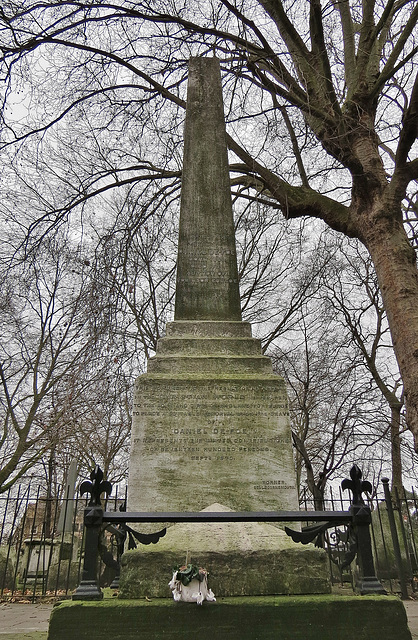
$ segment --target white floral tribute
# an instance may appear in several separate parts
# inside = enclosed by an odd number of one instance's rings
[[[200,606],[204,600],[211,601],[216,601],[215,595],[209,587],[207,581],[208,577],[208,573],[205,569],[195,567],[194,565],[188,564],[180,567],[174,570],[173,576],[169,584],[171,590],[175,601],[191,602],[195,602]]]

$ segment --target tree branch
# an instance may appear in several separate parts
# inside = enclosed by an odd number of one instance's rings
[[[122,84],[108,87],[103,87],[94,91],[90,92],[74,101],[55,118],[47,123],[43,126],[32,130],[22,135],[16,137],[11,141],[0,145],[0,149],[9,146],[26,139],[33,135],[44,132],[56,124],[61,120],[76,107],[85,101],[97,95],[100,95],[109,91],[132,88],[143,90],[149,90],[149,88],[141,85],[129,84]]]
[[[344,65],[345,77],[349,93],[351,93],[353,89],[353,85],[356,76],[355,72],[356,64],[355,46],[353,22],[351,15],[349,0],[332,0],[334,5],[338,10],[340,14],[341,24],[343,36],[344,54]]]
[[[322,9],[320,0],[310,0],[310,30],[312,53],[315,61],[316,73],[318,80],[318,86],[324,85],[324,91],[326,103],[331,105],[333,110],[340,114],[340,107],[334,89],[330,64],[325,43],[322,18]]]
[[[395,160],[396,168],[402,168],[407,161],[408,154],[411,148],[418,136],[418,74],[417,72],[408,107],[405,112],[402,121],[402,127],[400,135]]]
[[[392,52],[389,57],[376,82],[373,92],[374,96],[378,93],[387,81],[392,76],[413,57],[418,50],[418,47],[414,47],[410,54],[406,56],[396,67],[395,64],[402,52],[409,37],[415,28],[418,21],[418,3],[413,10],[397,41],[394,46]]]
[[[289,218],[296,218],[310,215],[322,219],[332,228],[353,237],[358,237],[358,232],[351,216],[350,209],[339,203],[311,189],[304,186],[295,187],[280,179],[269,170],[252,158],[231,136],[227,135],[227,142],[230,149],[245,163],[249,170],[259,175],[272,197],[280,202],[283,214]]]
[[[295,28],[287,16],[282,4],[281,0],[258,0],[265,10],[275,23],[277,26],[290,51],[296,59],[300,61],[304,59],[308,59],[310,52]]]

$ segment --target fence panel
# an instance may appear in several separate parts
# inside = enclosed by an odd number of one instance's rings
[[[78,495],[61,499],[44,496],[42,488],[29,485],[12,487],[5,493],[0,495],[0,598],[19,601],[26,600],[69,598],[80,581],[83,561],[85,532],[83,520],[84,511],[87,501]],[[117,486],[114,497],[108,500],[106,507],[109,511],[117,510],[126,499],[125,495],[119,499]]]
[[[42,488],[20,485],[0,495],[0,599],[35,600],[41,598],[69,598],[80,581],[84,554],[85,533],[83,523],[83,512],[88,500],[78,495],[61,500],[44,496]],[[415,490],[398,492],[394,491],[391,499],[395,524],[395,532],[391,532],[387,502],[381,487],[378,495],[368,502],[372,512],[371,535],[376,574],[388,592],[402,594],[401,578],[395,556],[393,535],[398,537],[402,567],[408,593],[418,591],[418,495]],[[325,532],[322,543],[328,554],[330,577],[333,585],[352,589],[356,581],[356,568],[351,565],[343,567],[344,559],[350,552],[351,543],[348,529],[344,524]],[[349,496],[331,489],[324,503],[324,509],[330,511],[347,511],[350,504]],[[108,499],[104,507],[106,511],[119,511],[126,502],[126,491],[120,497],[116,486],[114,497]],[[102,565],[100,569],[102,586],[110,585],[114,576],[111,570]],[[304,511],[311,511],[314,507],[304,495],[300,507]],[[116,553],[115,542],[110,533],[106,533],[105,541]]]

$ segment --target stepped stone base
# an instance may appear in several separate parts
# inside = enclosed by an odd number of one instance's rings
[[[139,377],[135,383],[128,506],[129,511],[257,511],[298,510],[298,504],[287,397],[284,379],[274,374],[270,358],[262,355],[261,342],[252,337],[249,323],[238,321],[176,321],[168,324],[166,336],[159,340],[155,357],[148,360],[148,373]],[[174,567],[184,564],[188,553],[193,564],[205,567],[211,575],[210,584],[216,595],[230,596],[329,592],[327,559],[324,552],[295,545],[281,530],[282,524],[243,523],[197,525],[177,524],[169,528],[167,536],[158,543],[124,555],[120,592],[127,598],[169,596],[168,584]],[[157,528],[143,524],[139,529],[145,533]]]
[[[237,511],[282,510],[297,510],[298,506],[286,388],[282,378],[274,374],[270,358],[262,355],[260,341],[251,337],[250,323],[234,321],[175,321],[167,324],[166,336],[158,341],[156,357],[148,359],[148,372],[138,378],[135,384],[131,448],[128,507],[129,511],[198,511],[215,502],[220,502]]]
[[[376,596],[327,596],[273,597],[245,597],[218,599],[216,603],[203,603],[202,607],[195,604],[175,603],[172,599],[140,600],[131,601],[115,600],[96,602],[64,602],[53,608],[50,620],[48,640],[89,640],[93,637],[97,640],[136,640],[140,638],[148,640],[179,640],[212,640],[216,638],[220,640],[350,640],[411,640],[405,610],[401,601],[394,597]]]

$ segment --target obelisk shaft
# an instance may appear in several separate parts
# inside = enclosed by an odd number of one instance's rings
[[[240,321],[241,317],[234,229],[223,104],[219,61],[214,58],[192,58],[189,63],[189,75],[185,126],[178,258],[175,311],[175,320],[187,320]]]
[[[285,381],[273,373],[271,359],[261,354],[261,341],[252,337],[250,324],[241,320],[234,233],[219,64],[216,59],[195,59],[190,60],[183,174],[175,321],[167,324],[166,335],[158,340],[155,357],[148,359],[147,372],[136,380],[132,416],[132,429],[128,511],[246,511],[297,510],[298,503]],[[154,576],[164,576],[167,568],[183,562],[189,549],[193,563],[209,568],[217,595],[265,595],[281,592],[277,575],[283,575],[284,593],[312,593],[316,588],[309,579],[302,586],[298,568],[309,564],[315,582],[327,585],[327,556],[312,567],[312,560],[298,559],[298,564],[288,564],[288,542],[284,532],[270,525],[235,523],[185,526],[178,522],[157,545],[149,545],[125,555],[121,581],[122,597],[166,597],[167,580],[155,580]]]

